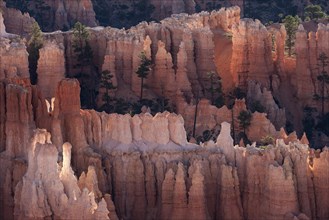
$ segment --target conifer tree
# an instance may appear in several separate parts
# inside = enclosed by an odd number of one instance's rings
[[[292,50],[295,44],[295,36],[298,28],[299,22],[299,18],[298,16],[294,16],[288,15],[283,20],[283,22],[285,26],[287,34],[286,45],[288,49],[288,53],[290,57],[292,54]]]
[[[96,89],[97,76],[95,72],[92,60],[93,60],[93,52],[91,47],[89,43],[89,32],[85,26],[78,21],[73,28],[73,40],[72,44],[73,50],[75,54],[77,63],[74,67],[75,68],[79,69],[79,73],[75,77],[79,79],[81,88],[80,99],[81,97],[81,106],[89,108],[93,108],[95,103]]]
[[[109,72],[111,71],[106,70],[104,71],[103,71],[101,75],[100,86],[101,88],[105,88],[105,94],[103,96],[103,100],[105,103],[107,107],[109,107],[112,100],[112,99],[109,93],[112,90],[116,89],[116,86],[114,86],[112,81],[113,75]]]
[[[149,72],[150,74],[151,68],[151,64],[152,64],[150,59],[146,57],[146,55],[144,51],[143,50],[140,55],[141,62],[139,67],[136,73],[139,78],[141,78],[141,85],[140,100],[144,99],[143,98],[144,80],[145,79],[147,79]]]
[[[326,70],[327,65],[328,67],[329,62],[328,57],[325,53],[321,53],[318,59],[319,63],[318,65],[320,69],[320,73],[317,77],[317,79],[319,83],[319,90],[320,94],[315,93],[314,98],[316,100],[320,100],[321,102],[321,118],[323,118],[325,114],[325,101],[329,99],[328,88],[327,88],[329,84],[329,76],[327,71]]]
[[[34,22],[32,26],[31,32],[30,35],[30,40],[28,41],[27,50],[29,54],[28,61],[29,59],[29,68],[31,84],[35,85],[37,82],[37,64],[39,57],[39,49],[42,48],[43,44],[43,34],[37,22]]]
[[[306,5],[305,10],[304,8],[306,18],[309,18],[311,20],[317,20],[323,18],[325,18],[327,16],[325,12],[323,11],[321,6],[319,5],[315,5],[311,4],[307,6]]]
[[[246,135],[246,129],[250,126],[251,122],[252,115],[251,114],[249,111],[244,110],[240,112],[238,118],[240,127],[242,128],[245,135]]]
[[[222,90],[222,86],[221,79],[218,75],[217,78],[215,72],[211,71],[212,72],[208,72],[207,75],[210,81],[210,86],[207,90],[209,93],[210,91],[211,99],[211,103],[217,107],[222,107],[224,104],[224,95]]]

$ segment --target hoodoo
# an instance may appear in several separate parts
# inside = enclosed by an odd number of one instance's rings
[[[161,0],[130,1],[90,0],[22,1],[4,0],[0,4],[0,219],[109,219],[113,220],[168,219],[279,220],[329,220],[329,162],[329,74],[329,28],[326,1],[317,1],[317,5],[292,2],[282,6],[282,2],[277,0],[262,3],[254,0],[237,1]]]

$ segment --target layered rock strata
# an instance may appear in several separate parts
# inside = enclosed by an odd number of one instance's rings
[[[93,9],[93,5],[91,0],[84,0],[80,1],[74,0],[66,1],[68,0],[58,0],[54,1],[48,0],[44,2],[50,7],[53,14],[52,18],[54,22],[54,26],[49,28],[53,29],[51,30],[56,30],[71,27],[78,21],[87,26],[92,27],[96,26],[97,22],[95,17],[95,13]]]
[[[31,32],[32,26],[35,21],[35,19],[31,17],[28,13],[22,13],[21,11],[11,8],[6,8],[4,3],[2,6],[0,2],[0,7],[2,10],[4,20],[5,28],[3,26],[3,30],[0,31],[5,31],[9,33],[15,34],[27,37]]]
[[[275,102],[273,97],[270,91],[269,91],[265,88],[261,89],[261,85],[256,83],[253,81],[249,81],[248,85],[247,100],[249,106],[248,107],[249,109],[253,108],[253,105],[258,102],[264,109],[265,113],[266,112],[269,119],[275,126],[278,131],[281,127],[285,127],[286,123],[285,109],[281,109]]]
[[[232,31],[232,35],[233,49],[231,63],[231,73],[233,77],[233,81],[235,85],[247,89],[247,81],[251,79],[256,80],[261,83],[265,87],[270,88],[270,76],[274,71],[272,55],[271,53],[272,49],[272,40],[265,26],[258,20],[253,21],[252,19],[245,19],[240,21],[239,25],[234,25]]]
[[[37,83],[44,97],[50,100],[51,98],[55,96],[56,88],[57,90],[57,85],[61,80],[65,78],[65,66],[64,47],[63,45],[59,45],[55,42],[45,42],[43,48],[39,50],[40,57],[38,61],[37,73],[38,77]]]
[[[55,145],[50,142],[50,134],[42,130],[36,130],[28,154],[28,167],[26,173],[17,185],[15,189],[15,209],[14,213],[17,219],[36,218],[45,218],[53,216],[59,219],[69,219],[76,218],[77,214],[82,219],[109,219],[107,207],[105,200],[103,199],[98,203],[94,200],[97,196],[96,191],[87,187],[79,188],[78,182],[70,165],[71,153],[71,146],[68,142],[63,145],[63,165],[60,171],[58,171],[57,159],[58,153]],[[93,177],[97,181],[96,176]],[[79,184],[83,186],[84,184]]]
[[[295,86],[296,92],[297,97],[302,101],[302,105],[307,105],[317,107],[319,106],[319,102],[317,103],[313,98],[313,94],[321,94],[321,89],[317,77],[322,69],[318,66],[322,64],[320,64],[318,58],[321,53],[329,54],[328,38],[329,34],[329,30],[328,26],[319,23],[318,27],[317,32],[307,32],[302,25],[300,25],[296,34],[296,73],[293,79],[293,85]],[[325,71],[328,71],[328,67],[325,67]]]
[[[8,79],[17,77],[24,78],[29,78],[28,61],[28,54],[26,50],[26,47],[23,41],[15,37],[9,38],[4,38],[0,36],[0,80],[2,80],[6,78]]]
[[[113,204],[104,200],[95,202],[94,198],[100,198],[105,194],[111,192],[115,208],[119,218],[134,219],[179,219],[183,218],[200,219],[277,219],[295,218],[300,219],[314,218],[325,219],[329,217],[325,211],[327,207],[324,190],[327,177],[325,170],[327,155],[327,148],[317,157],[308,157],[308,147],[293,137],[287,145],[281,140],[277,140],[276,144],[259,148],[252,146],[243,147],[233,146],[233,140],[230,134],[230,125],[225,122],[221,124],[221,132],[216,142],[207,142],[201,146],[188,143],[182,117],[174,114],[162,113],[153,117],[147,113],[135,116],[100,113],[90,110],[79,110],[79,86],[77,80],[62,80],[58,86],[54,108],[50,115],[51,135],[42,129],[31,140],[36,108],[31,99],[23,99],[27,110],[12,111],[12,117],[22,120],[27,125],[25,134],[20,141],[27,144],[17,149],[18,144],[10,145],[15,141],[6,136],[5,152],[1,153],[2,170],[7,168],[6,175],[0,177],[1,189],[4,196],[1,201],[1,212],[4,217],[14,214],[20,218],[54,216],[63,219],[69,218],[79,210],[80,218],[106,218],[109,210],[113,210]],[[71,144],[61,144],[69,140],[72,144],[73,168],[84,172],[77,181],[70,166],[70,155]],[[7,85],[6,100],[12,100],[16,97],[11,85]],[[58,151],[62,151],[63,157],[62,168],[57,169]],[[11,126],[7,112],[6,132],[15,131],[15,127]],[[81,204],[94,210],[93,216],[88,208],[81,213]],[[30,205],[35,205],[36,209],[29,209],[25,201],[28,197]],[[9,192],[15,192],[15,212],[12,194]],[[27,116],[17,117],[22,112],[27,112]],[[5,103],[7,109],[15,102]],[[70,206],[65,204],[75,197]],[[241,102],[236,108],[244,108]],[[28,89],[24,95],[32,93]],[[62,134],[62,143],[58,142]],[[28,167],[24,161],[24,157],[28,162]],[[107,201],[112,200],[106,195]]]

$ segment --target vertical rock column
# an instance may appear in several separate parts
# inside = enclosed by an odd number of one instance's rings
[[[38,85],[42,93],[43,97],[50,100],[51,98],[55,96],[57,85],[61,80],[65,78],[65,66],[64,49],[63,45],[59,45],[55,42],[47,42],[40,50],[40,57],[38,61],[38,67],[37,71],[38,75]]]

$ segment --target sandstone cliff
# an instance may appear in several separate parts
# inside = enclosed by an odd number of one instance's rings
[[[264,113],[254,113],[247,134],[250,139],[256,142],[266,135],[274,136],[277,142],[264,146],[234,146],[235,137],[231,138],[231,123],[234,135],[241,131],[237,117],[242,110],[246,110],[245,100],[236,100],[232,110],[225,106],[219,109],[211,105],[207,99],[200,99],[197,121],[198,132],[216,127],[220,133],[216,140],[197,145],[187,142],[184,120],[188,128],[192,128],[194,112],[193,96],[206,89],[205,74],[214,68],[215,45],[214,30],[232,32],[234,38],[232,55],[239,63],[243,62],[238,55],[249,60],[248,69],[254,73],[249,77],[270,87],[270,72],[276,68],[268,52],[270,32],[256,21],[240,20],[238,7],[215,12],[192,15],[177,15],[164,20],[161,24],[153,23],[143,23],[131,29],[96,28],[91,30],[91,42],[95,54],[94,64],[102,69],[112,70],[119,90],[126,87],[135,92],[139,91],[139,82],[134,73],[139,64],[138,54],[143,50],[154,64],[148,80],[147,96],[162,93],[177,103],[177,110],[181,115],[165,112],[154,115],[147,113],[131,116],[131,115],[108,114],[91,110],[81,110],[79,82],[75,79],[63,79],[65,61],[72,70],[75,62],[72,54],[71,33],[54,33],[46,35],[47,42],[41,52],[37,70],[41,80],[38,86],[31,86],[28,80],[27,55],[24,43],[12,36],[1,38],[0,95],[0,174],[0,218],[9,219],[14,216],[21,219],[52,216],[61,219],[68,219],[78,215],[82,218],[147,219],[328,219],[327,183],[328,149],[324,148],[322,153],[311,152],[304,137],[300,142],[295,132],[287,136],[284,131],[278,132],[268,118],[279,124],[283,122],[283,112],[276,104],[269,91],[256,84],[254,90],[250,89],[249,96],[255,96],[266,108],[269,117]],[[47,107],[44,98],[55,97]],[[49,76],[55,76],[52,82],[42,81]],[[243,45],[249,50],[243,51],[236,45]],[[278,48],[276,60],[280,60],[281,52]],[[256,64],[265,72],[257,72]],[[265,58],[259,60],[251,54]],[[257,34],[257,39],[252,39],[252,34]],[[266,55],[259,53],[265,48]],[[33,134],[35,128],[48,130],[38,130]]]
[[[316,103],[312,96],[315,94],[319,94],[321,89],[319,83],[317,79],[319,72],[319,61],[317,60],[319,56],[322,52],[329,54],[329,48],[327,44],[328,40],[328,26],[319,23],[318,28],[316,33],[312,32],[307,32],[301,24],[299,27],[296,36],[296,73],[294,76],[293,81],[296,91],[296,96],[302,101],[301,105],[306,105],[313,106],[317,107],[320,102]]]
[[[9,33],[15,34],[23,36],[27,36],[31,31],[32,24],[35,22],[35,19],[31,17],[28,13],[23,13],[20,11],[16,9],[10,8],[6,8],[4,3],[2,6],[0,2],[0,7],[2,11],[4,20],[5,28],[3,26],[3,31],[5,31]]]
[[[25,78],[29,78],[28,61],[28,54],[26,50],[26,47],[23,41],[15,37],[15,36],[11,38],[4,38],[0,36],[0,80],[2,80],[6,78],[13,78],[18,77]]]
[[[34,120],[32,116],[37,109],[30,98],[26,98],[27,110],[10,111],[15,118],[25,111],[27,115],[19,118],[26,124],[20,141],[27,144],[18,149],[8,137],[15,137],[9,133],[16,129],[7,115],[5,152],[2,153],[1,161],[3,165],[0,169],[8,169],[5,176],[1,176],[0,186],[4,196],[1,201],[2,216],[10,216],[14,213],[18,218],[54,216],[63,219],[69,218],[79,212],[80,218],[107,218],[109,209],[113,210],[112,202],[105,204],[105,200],[94,200],[111,191],[115,208],[119,218],[136,219],[179,219],[183,218],[200,219],[283,219],[289,217],[303,219],[316,216],[323,220],[329,217],[323,210],[327,207],[322,184],[326,182],[327,174],[321,171],[325,166],[326,150],[318,157],[308,158],[308,146],[300,143],[295,139],[287,145],[281,140],[277,140],[276,146],[270,145],[262,149],[252,146],[243,147],[233,146],[233,140],[230,135],[230,124],[221,123],[221,132],[217,139],[217,143],[209,142],[201,146],[188,143],[182,117],[174,114],[164,113],[152,116],[147,113],[135,116],[100,113],[90,110],[80,111],[78,81],[70,79],[61,81],[58,86],[54,107],[48,120],[52,121],[50,128],[52,134],[40,129],[31,140]],[[62,146],[65,141],[71,141],[73,167],[83,174],[77,181],[70,166],[71,144],[66,143]],[[16,96],[12,85],[7,85],[6,100],[13,100]],[[62,167],[57,171],[57,156],[59,150],[63,155]],[[37,208],[29,209],[25,202],[27,198]],[[23,162],[17,162],[18,157],[28,160],[28,166]],[[15,192],[15,212],[12,208],[14,200],[10,192]],[[80,210],[83,205],[95,211],[92,215],[89,209]],[[7,110],[15,102],[7,102]],[[241,101],[235,108],[244,108]],[[31,94],[31,90],[26,91],[25,95]],[[58,141],[62,134],[62,143]]]
[[[54,25],[49,27],[51,30],[66,29],[71,27],[78,21],[87,26],[93,27],[97,25],[95,14],[91,0],[84,0],[80,1],[74,0],[66,1],[68,0],[58,0],[54,1],[48,0],[44,3],[51,8],[52,16],[53,21]]]
[[[84,0],[80,1],[76,0],[55,0],[57,1],[47,0],[40,2],[31,1],[33,2],[24,1],[18,2],[7,0],[7,6],[12,7],[7,9],[4,2],[2,7],[5,15],[5,21],[7,28],[7,32],[13,33],[21,35],[29,34],[31,25],[34,21],[38,22],[43,31],[54,31],[59,29],[63,29],[67,30],[71,27],[78,21],[88,26],[93,27],[97,26],[97,22],[95,17],[95,13],[93,9],[93,5],[91,0]]]
[[[36,218],[45,218],[52,216],[61,219],[70,219],[74,218],[78,215],[80,219],[108,219],[108,212],[106,203],[103,198],[98,204],[95,200],[97,194],[93,190],[89,191],[88,187],[79,188],[77,180],[70,165],[71,161],[71,145],[66,142],[63,146],[63,165],[59,173],[58,171],[57,160],[58,153],[55,145],[51,144],[50,138],[50,134],[43,130],[36,130],[28,154],[28,167],[26,173],[16,187],[15,192],[15,209],[14,213],[17,219]]]
[[[65,78],[65,67],[64,46],[59,44],[58,46],[56,42],[46,42],[39,52],[40,56],[38,63],[37,72],[38,78],[37,83],[44,97],[45,98],[50,99],[55,96],[57,85],[61,80]]]

